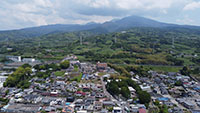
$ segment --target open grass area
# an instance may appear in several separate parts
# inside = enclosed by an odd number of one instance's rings
[[[57,76],[64,76],[65,72],[63,71],[56,71],[54,74]]]
[[[82,73],[79,74],[81,75],[75,76],[75,77],[71,79],[71,81],[75,81],[80,82],[82,77]]]
[[[190,59],[192,58],[178,58],[184,61],[184,65],[194,65],[196,63],[193,63]]]
[[[106,73],[104,72],[99,72],[98,75],[101,76],[106,75]]]
[[[111,77],[115,79],[127,79],[127,77],[116,74],[111,74]]]
[[[83,56],[78,56],[77,54],[77,56],[80,61],[84,61],[86,58]]]
[[[78,66],[74,66],[74,70],[72,71],[77,72],[79,71],[79,70]]]
[[[144,67],[149,68],[154,71],[163,72],[179,72],[182,68],[182,67],[168,66],[152,66],[148,65],[150,66],[145,65]]]

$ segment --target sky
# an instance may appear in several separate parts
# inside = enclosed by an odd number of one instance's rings
[[[4,30],[19,29],[29,27],[45,25],[54,24],[85,24],[91,22],[103,23],[103,22],[121,18],[132,15],[140,16],[150,18],[159,21],[168,23],[194,25],[200,26],[200,20],[199,22],[200,14],[200,0],[0,0],[0,30]]]

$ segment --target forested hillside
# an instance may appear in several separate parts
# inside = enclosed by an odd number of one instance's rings
[[[76,54],[81,60],[85,60],[94,62],[98,61],[107,62],[118,64],[129,64],[152,65],[171,65],[175,66],[192,65],[200,65],[200,32],[194,29],[192,30],[188,28],[173,28],[175,27],[161,28],[141,27],[139,28],[135,28],[120,32],[96,35],[88,31],[82,32],[59,33],[46,35],[41,37],[25,39],[11,40],[9,42],[5,41],[0,41],[0,54],[15,55],[20,55],[28,57],[33,57],[46,60],[52,60],[61,59],[68,54]],[[82,43],[80,43],[80,37],[82,37]]]

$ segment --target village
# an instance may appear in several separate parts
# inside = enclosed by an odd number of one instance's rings
[[[137,75],[133,72],[128,72],[132,74],[131,80],[138,84],[142,91],[148,92],[151,96],[151,101],[148,106],[139,102],[138,95],[136,89],[131,86],[127,86],[130,93],[130,97],[126,99],[120,96],[116,96],[112,94],[108,90],[108,84],[113,81],[112,75],[119,75],[119,72],[112,68],[106,63],[97,62],[96,64],[88,62],[80,62],[75,55],[70,55],[59,62],[69,61],[69,67],[66,69],[62,69],[58,71],[51,68],[41,68],[45,64],[50,65],[53,63],[60,63],[58,62],[41,62],[37,60],[30,58],[23,58],[22,60],[20,56],[8,56],[8,58],[14,62],[7,64],[0,64],[0,112],[19,113],[44,113],[48,112],[55,113],[156,113],[154,112],[158,107],[162,105],[166,106],[169,113],[184,113],[188,112],[195,113],[200,113],[200,83],[189,76],[178,73],[172,72],[164,73],[160,73],[151,70],[147,72],[150,76],[146,77],[142,77]],[[4,83],[8,77],[7,75],[14,73],[10,69],[18,67],[28,63],[31,67],[32,72],[31,74],[32,78],[29,80],[30,84],[29,88],[4,87]],[[50,71],[50,76],[45,77],[41,77],[35,76]],[[119,77],[113,80],[115,81],[121,81]]]

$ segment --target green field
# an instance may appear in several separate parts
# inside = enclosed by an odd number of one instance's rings
[[[71,79],[71,81],[75,81],[80,82],[82,77],[82,73],[79,74],[81,75],[75,76],[75,77]]]
[[[64,76],[65,72],[66,71],[56,71],[54,74],[57,76]]]
[[[163,72],[179,72],[182,68],[183,67],[179,67],[167,66],[143,66],[150,69],[154,71]]]

